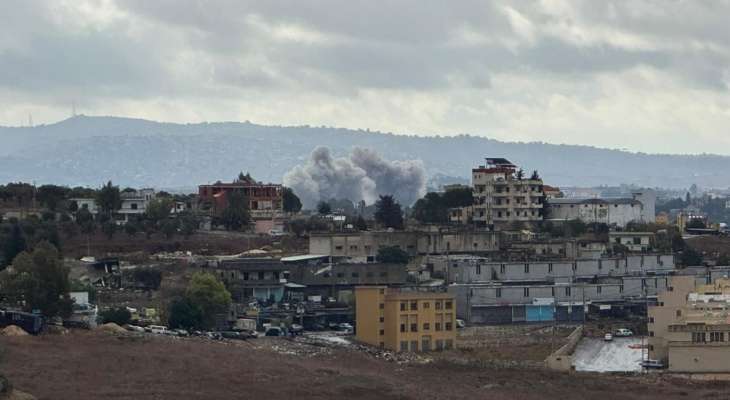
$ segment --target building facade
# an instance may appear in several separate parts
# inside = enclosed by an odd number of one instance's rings
[[[648,309],[649,358],[662,361],[672,372],[699,373],[730,373],[730,294],[730,280],[721,277],[708,284],[698,284],[694,276],[673,277],[670,288],[660,295],[658,304]]]
[[[543,183],[541,179],[533,179],[520,176],[515,165],[503,158],[486,158],[486,164],[472,170],[472,183],[474,198],[473,212],[472,219],[477,226],[500,229],[513,223],[531,223],[541,221],[543,217],[543,202],[544,198]]]
[[[602,223],[613,226],[624,227],[631,222],[653,222],[655,219],[644,221],[644,217],[645,213],[641,201],[627,198],[606,199],[590,198],[592,199],[569,198],[555,198],[547,200],[547,219],[555,221],[568,221],[577,219],[587,223]]]
[[[207,212],[214,216],[219,217],[228,206],[228,198],[231,193],[241,193],[246,197],[251,218],[255,224],[255,230],[260,233],[265,233],[273,229],[281,229],[284,223],[283,202],[283,186],[279,184],[263,183],[256,181],[249,176],[245,176],[233,182],[229,183],[218,182],[199,186],[199,209]]]
[[[609,232],[609,242],[619,244],[627,247],[630,252],[646,252],[651,250],[653,242],[654,234],[651,232]]]
[[[456,305],[453,295],[447,293],[398,291],[382,286],[360,287],[355,288],[356,298],[356,310],[357,340],[375,346],[395,351],[434,351],[453,349],[456,342]]]

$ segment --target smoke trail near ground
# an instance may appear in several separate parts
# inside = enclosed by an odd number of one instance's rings
[[[391,194],[404,206],[410,206],[425,193],[426,173],[421,160],[391,161],[383,159],[376,151],[362,148],[354,148],[349,157],[333,158],[329,148],[320,146],[314,149],[307,163],[295,167],[284,175],[284,184],[292,188],[302,201],[305,208],[314,208],[319,200],[340,199],[348,199],[355,202],[362,200],[369,204],[373,203],[379,195]]]

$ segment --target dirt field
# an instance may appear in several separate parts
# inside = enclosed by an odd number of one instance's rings
[[[98,332],[76,331],[64,336],[20,337],[0,337],[1,371],[21,390],[29,392],[43,399],[249,399],[522,399],[650,399],[727,398],[730,394],[730,383],[692,382],[653,375],[635,377],[591,374],[570,375],[534,369],[476,367],[440,361],[423,364],[387,361],[351,348],[326,348],[271,338],[231,343],[163,337],[114,336]]]

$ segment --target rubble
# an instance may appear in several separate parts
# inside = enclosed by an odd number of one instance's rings
[[[10,325],[5,328],[1,330],[0,331],[0,335],[7,336],[27,336],[29,335],[26,331],[19,327],[14,325]]]
[[[97,329],[101,331],[102,331],[115,334],[126,334],[127,330],[115,323],[111,322],[99,326]]]

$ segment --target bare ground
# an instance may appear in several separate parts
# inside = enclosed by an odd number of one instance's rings
[[[287,350],[292,343],[285,339],[260,339],[249,342],[211,342],[198,339],[179,339],[164,337],[115,336],[98,332],[74,331],[70,335],[31,337],[0,337],[1,371],[21,390],[29,392],[41,399],[239,399],[246,398],[287,399],[554,399],[650,399],[727,398],[730,394],[730,383],[688,381],[655,374],[647,376],[628,376],[585,374],[564,374],[533,368],[478,367],[445,361],[401,364],[384,360],[350,348],[329,348],[323,351],[315,346],[297,343],[295,350]],[[307,345],[314,351],[303,351]]]

